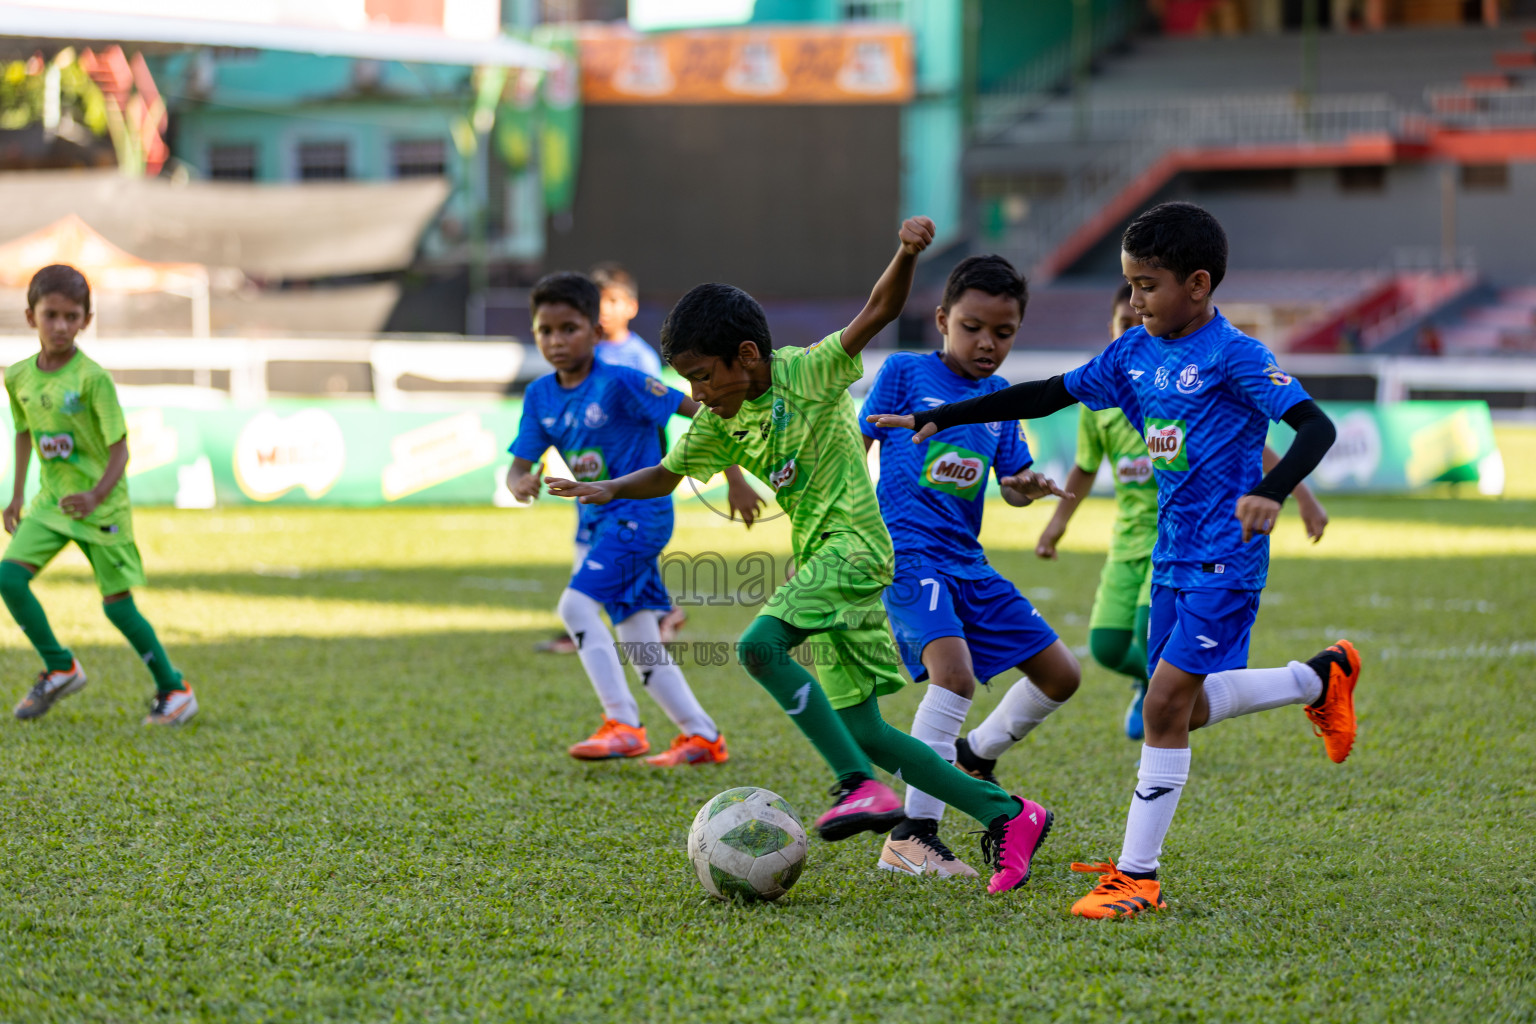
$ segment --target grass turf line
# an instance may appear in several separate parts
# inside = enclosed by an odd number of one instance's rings
[[[61,638],[83,658],[93,682],[38,723],[6,725],[0,829],[0,1021],[205,1020],[943,1020],[1532,1020],[1536,887],[1527,868],[1536,827],[1531,679],[1536,660],[1529,582],[1536,570],[1536,502],[1334,499],[1329,537],[1312,548],[1288,511],[1253,644],[1253,665],[1279,664],[1349,634],[1365,652],[1361,736],[1347,765],[1329,764],[1298,708],[1249,717],[1196,735],[1194,771],[1164,857],[1170,913],[1126,922],[1080,922],[1066,912],[1091,881],[1066,865],[1117,854],[1137,751],[1118,731],[1128,686],[1087,661],[1080,695],[1000,764],[1002,779],[1060,815],[1027,889],[998,899],[978,885],[900,879],[875,871],[876,839],[813,845],[803,880],[779,906],[742,907],[709,902],[686,867],[685,830],[698,804],[730,785],[766,785],[812,816],[825,805],[826,771],[785,717],[736,667],[687,666],[688,677],[729,736],[734,760],[720,768],[659,772],[637,763],[578,765],[562,749],[597,723],[597,706],[576,660],[527,653],[556,626],[551,610],[568,571],[570,510],[548,500],[532,511],[459,510],[140,512],[138,533],[153,580],[139,601],[203,697],[204,715],[182,732],[138,728],[151,688],[146,672],[104,618],[82,559],[63,559],[35,584]],[[989,510],[994,560],[1075,647],[1082,644],[1111,508],[1088,501],[1053,565],[1030,553],[1049,509]],[[771,521],[749,534],[684,505],[676,542],[729,555],[787,550],[787,524]],[[691,607],[688,641],[730,641],[747,625],[750,607]],[[14,629],[3,631],[0,665],[19,697],[36,665]],[[951,811],[943,830],[961,855],[978,864],[970,821]],[[883,702],[888,719],[907,728],[920,687]],[[656,748],[671,739],[665,718],[640,696]],[[978,699],[973,723],[1001,696],[997,685]]]

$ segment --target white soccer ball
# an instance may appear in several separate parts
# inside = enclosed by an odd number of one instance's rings
[[[701,884],[710,895],[719,899],[774,900],[785,894],[798,879],[804,864],[808,845],[804,828],[789,803],[770,791],[754,787],[740,787],[724,791],[705,803],[694,819],[689,833],[688,854]]]

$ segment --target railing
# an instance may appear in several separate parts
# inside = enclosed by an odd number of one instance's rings
[[[1500,127],[1528,127],[1536,124],[1536,89],[1505,89],[1433,88],[1426,90],[1425,98],[1430,117],[1444,126],[1465,129],[1484,129]]]

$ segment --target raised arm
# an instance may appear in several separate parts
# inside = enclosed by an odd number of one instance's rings
[[[900,427],[916,431],[912,441],[920,442],[951,426],[1012,420],[1042,418],[1076,403],[1077,399],[1067,390],[1061,375],[1046,380],[1027,382],[960,402],[943,405],[911,415],[878,414],[866,417],[869,422],[882,427]]]
[[[902,313],[911,289],[917,257],[933,240],[935,229],[933,222],[928,217],[913,217],[903,222],[899,232],[900,248],[875,285],[864,308],[842,332],[841,340],[844,349],[850,357],[857,357],[874,337]]]

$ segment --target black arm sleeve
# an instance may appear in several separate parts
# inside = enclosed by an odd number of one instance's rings
[[[915,427],[919,429],[929,422],[936,424],[940,430],[959,425],[1045,417],[1078,402],[1065,387],[1063,377],[1058,375],[1047,380],[1021,383],[986,395],[917,412],[914,416]]]
[[[1289,449],[1274,468],[1248,494],[1263,497],[1280,503],[1316,468],[1335,440],[1336,430],[1331,421],[1313,401],[1307,400],[1295,404],[1283,415],[1282,420],[1297,432]]]

